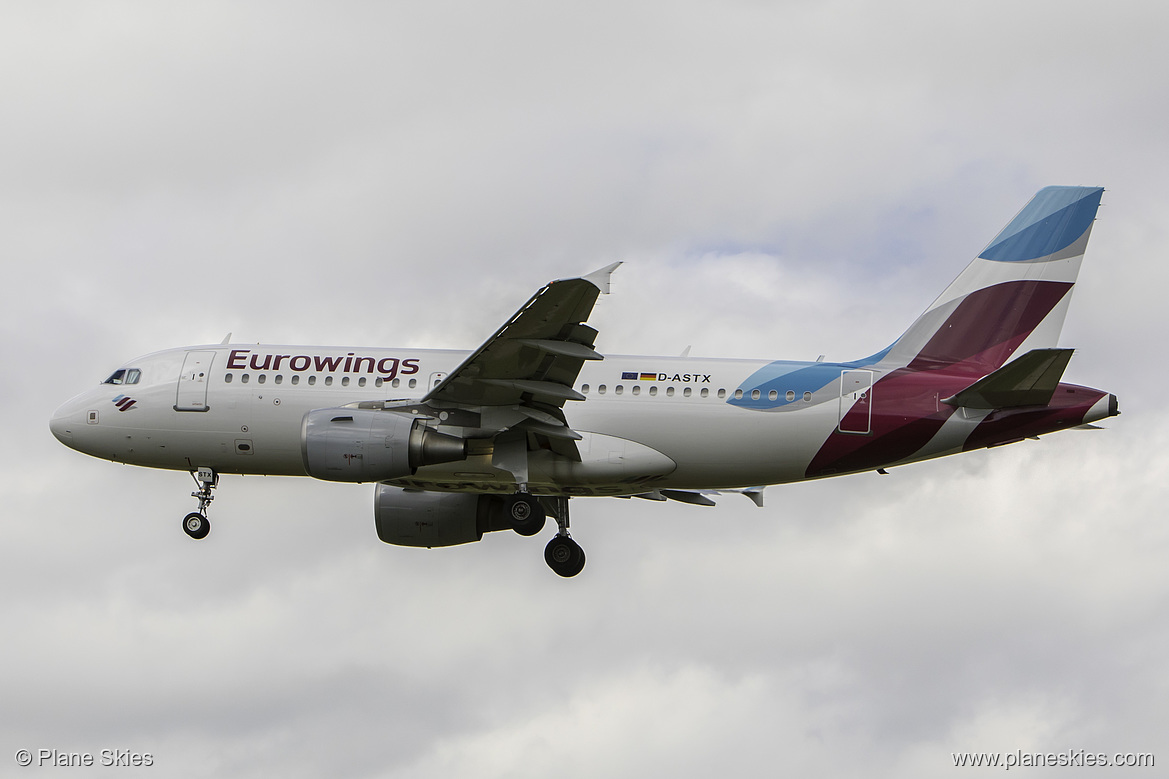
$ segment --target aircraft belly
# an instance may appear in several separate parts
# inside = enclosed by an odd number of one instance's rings
[[[676,469],[653,482],[655,487],[701,489],[729,488],[800,481],[813,455],[835,426],[836,412],[834,404],[819,404],[794,412],[765,412],[734,407],[724,403],[651,405],[644,401],[608,402],[596,413],[597,421],[605,420],[604,432],[630,439],[662,453],[676,463]]]
[[[923,447],[910,456],[889,464],[905,464],[945,456],[963,451],[964,444],[982,421],[993,412],[989,409],[967,409],[963,408],[950,415],[933,436]]]

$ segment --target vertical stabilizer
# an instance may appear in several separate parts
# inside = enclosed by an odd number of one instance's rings
[[[890,349],[882,363],[924,370],[942,368],[979,377],[998,369],[1019,350],[1055,347],[1103,191],[1097,187],[1051,187],[1040,190]]]

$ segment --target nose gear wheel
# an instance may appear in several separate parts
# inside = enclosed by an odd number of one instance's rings
[[[183,530],[190,537],[197,540],[205,538],[210,531],[210,525],[206,515],[207,509],[214,498],[213,491],[218,483],[218,474],[213,469],[202,467],[190,472],[199,489],[190,495],[199,501],[198,511],[187,514],[183,521]]]

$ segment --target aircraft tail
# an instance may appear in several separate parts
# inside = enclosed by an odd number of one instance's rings
[[[978,377],[1000,369],[1015,352],[1055,347],[1102,195],[1103,188],[1050,186],[1039,191],[910,328],[891,346],[880,362],[920,370],[942,369]]]

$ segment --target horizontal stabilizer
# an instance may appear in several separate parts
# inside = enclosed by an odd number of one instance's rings
[[[1060,381],[1074,350],[1053,348],[1032,350],[982,378],[962,391],[942,401],[952,406],[976,409],[998,409],[1025,406],[1048,405]]]

